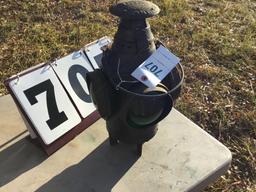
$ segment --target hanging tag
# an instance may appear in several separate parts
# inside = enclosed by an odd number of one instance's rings
[[[137,68],[135,69],[131,75],[144,84],[148,87],[151,88],[156,87],[171,71],[180,61],[180,58],[179,58],[169,51],[168,49],[161,45],[155,52]]]

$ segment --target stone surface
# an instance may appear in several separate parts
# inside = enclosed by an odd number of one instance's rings
[[[32,143],[25,133],[19,137],[4,145],[2,145],[25,130],[25,125],[20,117],[15,105],[8,96],[0,98],[1,111],[0,130],[1,145],[0,152],[0,191],[21,191],[28,192],[33,191],[42,192],[59,191],[63,192],[90,191],[138,192],[174,191],[172,192],[193,191],[197,192],[212,182],[226,171],[231,161],[231,154],[228,149],[180,113],[174,109],[159,125],[159,130],[156,136],[151,140],[144,144],[142,157],[138,158],[135,154],[135,146],[120,144],[116,146],[112,147],[108,143],[105,123],[102,119],[98,121],[69,143],[50,157],[47,157],[41,149]]]
[[[4,144],[12,139],[17,136],[23,134],[26,129],[26,125],[22,119],[21,115],[20,115],[18,110],[14,105],[14,103],[11,97],[9,95],[7,96],[0,97],[0,146]]]

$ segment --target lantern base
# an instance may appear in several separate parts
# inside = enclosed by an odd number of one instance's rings
[[[154,137],[158,129],[157,124],[146,128],[141,129],[132,127],[127,124],[122,123],[122,122],[117,119],[112,119],[106,121],[108,133],[109,135],[109,142],[111,146],[116,146],[119,142],[131,144],[136,144],[137,148],[137,153],[140,157],[142,153],[142,147],[144,143],[148,141]]]

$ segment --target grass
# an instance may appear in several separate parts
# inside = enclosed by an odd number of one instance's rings
[[[159,0],[154,2],[160,6],[162,11],[158,17],[150,19],[152,30],[156,37],[163,41],[172,51],[180,57],[185,68],[186,78],[181,98],[177,102],[176,107],[183,113],[224,144],[232,151],[233,157],[232,165],[229,171],[205,191],[222,191],[227,192],[256,191],[256,98],[255,93],[256,79],[256,0],[250,0]],[[33,65],[62,56],[80,48],[84,45],[105,35],[113,36],[117,28],[118,19],[110,15],[107,8],[116,1],[95,0],[91,1],[68,0],[56,1],[52,0],[16,1],[5,0],[0,2],[0,95],[6,95],[7,91],[2,83],[5,79]]]

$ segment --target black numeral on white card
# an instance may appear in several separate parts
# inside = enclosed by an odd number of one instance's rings
[[[145,68],[151,72],[157,77],[159,77],[159,75],[162,71],[163,73],[163,70],[159,69],[159,67],[152,62],[147,64],[146,63]]]
[[[66,115],[63,111],[61,112],[59,112],[57,105],[54,91],[54,87],[51,81],[49,79],[36,85],[24,91],[24,93],[26,96],[31,105],[38,103],[36,96],[44,92],[46,92],[46,96],[47,108],[49,116],[49,120],[46,121],[47,124],[51,130],[52,130],[57,127],[68,119]]]
[[[89,71],[85,68],[80,65],[74,65],[69,69],[68,74],[69,81],[70,83],[72,88],[78,97],[82,100],[87,103],[92,103],[90,95],[86,93],[86,92],[79,81],[77,77],[77,74],[79,74],[84,78],[82,79],[86,80],[86,75]]]

